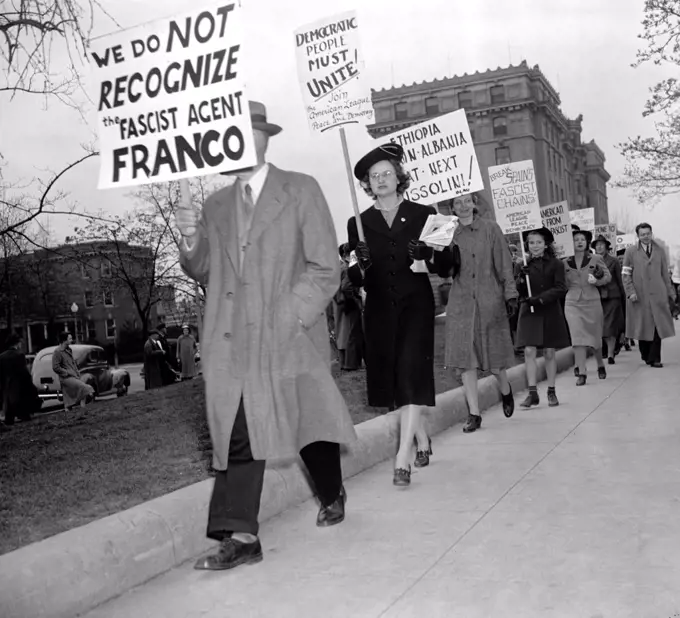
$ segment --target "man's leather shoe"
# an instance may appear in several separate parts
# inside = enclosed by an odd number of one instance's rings
[[[663,364],[660,362],[653,362],[649,365],[653,368],[663,368]]]
[[[259,539],[249,543],[245,543],[232,538],[228,538],[221,541],[218,553],[199,559],[193,567],[198,570],[225,570],[234,568],[243,564],[253,564],[261,561],[263,557],[261,545]]]
[[[343,486],[338,497],[331,505],[325,506],[321,506],[317,518],[317,527],[329,527],[341,523],[345,517],[345,505],[347,498],[346,492]]]

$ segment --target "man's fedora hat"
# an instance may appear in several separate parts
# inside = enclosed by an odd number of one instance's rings
[[[389,143],[371,150],[368,154],[361,158],[354,168],[354,175],[359,180],[363,180],[371,167],[380,161],[386,160],[398,162],[402,160],[404,153],[403,149],[399,144]]]
[[[263,103],[256,101],[249,101],[249,108],[252,127],[255,130],[259,130],[265,132],[270,136],[274,136],[280,133],[283,129],[278,125],[267,122],[267,113],[265,105]]]

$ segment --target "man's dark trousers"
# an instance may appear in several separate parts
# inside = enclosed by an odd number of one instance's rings
[[[662,341],[658,334],[658,332],[655,328],[653,341],[649,341],[639,340],[639,348],[642,360],[648,364],[659,363],[661,362],[661,345]]]
[[[207,536],[218,541],[230,537],[232,533],[246,533],[257,535],[259,530],[258,518],[265,471],[265,460],[254,460],[252,456],[243,400],[241,400],[232,431],[227,471],[217,471],[209,509],[209,516]],[[338,498],[342,485],[342,479],[339,444],[328,442],[315,442],[305,447],[300,451],[300,455],[313,481],[317,495],[323,505],[328,506]]]

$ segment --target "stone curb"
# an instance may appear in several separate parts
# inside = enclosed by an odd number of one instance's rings
[[[208,479],[121,512],[0,556],[0,617],[5,618],[73,618],[197,556],[215,545],[205,537],[207,509],[213,481]],[[400,425],[395,412],[363,422],[357,426],[358,441],[343,453],[343,474],[347,479],[396,455]],[[266,469],[259,520],[264,521],[312,497],[312,493],[300,465],[283,466]],[[435,435],[464,420],[468,414],[462,387],[437,395],[437,405],[426,413],[429,433]],[[485,378],[479,382],[480,409],[486,410],[500,401],[500,392],[494,378]],[[516,394],[526,388],[526,376],[523,364],[508,370],[509,379]],[[573,365],[573,351],[567,348],[557,353],[559,372]],[[542,358],[539,362],[539,380],[546,379]],[[314,517],[310,512],[310,526]]]

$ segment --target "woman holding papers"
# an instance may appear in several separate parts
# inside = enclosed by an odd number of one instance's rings
[[[366,294],[364,317],[365,356],[369,405],[399,410],[401,422],[400,444],[396,459],[393,483],[397,486],[409,486],[411,477],[412,447],[415,439],[417,444],[415,467],[427,466],[432,453],[430,441],[421,418],[421,407],[435,405],[434,367],[434,296],[427,272],[437,272],[443,255],[450,251],[435,251],[418,239],[430,215],[436,214],[435,208],[414,203],[402,198],[411,181],[401,166],[403,150],[398,144],[387,144],[371,151],[356,164],[353,172],[368,195],[375,199],[374,205],[360,214],[366,242],[359,242],[356,220],[352,217],[347,224],[350,250],[354,251],[359,263],[350,267],[349,274],[354,285],[364,287]],[[412,268],[415,262],[421,266]]]
[[[478,370],[485,370],[497,376],[501,390],[504,414],[509,418],[514,412],[514,400],[506,369],[514,364],[514,352],[508,318],[516,311],[518,295],[513,274],[512,257],[501,229],[496,222],[479,216],[476,207],[478,198],[475,193],[454,198],[453,208],[460,221],[453,237],[453,246],[458,248],[460,255],[460,272],[454,272],[446,313],[446,365],[461,373],[469,411],[468,419],[463,431],[470,434],[482,426],[478,400]],[[439,274],[445,278],[449,273],[442,269]]]
[[[587,349],[592,347],[598,366],[598,377],[604,380],[607,376],[602,356],[603,312],[598,287],[608,284],[611,279],[611,275],[601,257],[590,253],[589,246],[592,241],[592,233],[584,230],[574,230],[573,235],[575,256],[565,259],[565,266],[568,289],[565,301],[565,316],[568,324],[576,361],[577,377],[577,386],[586,385],[586,363]]]
[[[560,300],[565,297],[567,289],[564,264],[556,257],[552,246],[554,239],[552,232],[546,228],[523,232],[523,239],[528,257],[527,266],[522,266],[516,280],[517,287],[522,301],[519,312],[516,347],[524,347],[529,394],[521,406],[527,408],[538,405],[540,401],[537,389],[537,349],[543,349],[548,385],[547,394],[548,406],[553,407],[559,405],[555,389],[555,382],[557,373],[556,350],[570,346],[570,340]],[[530,286],[526,286],[528,277]]]

